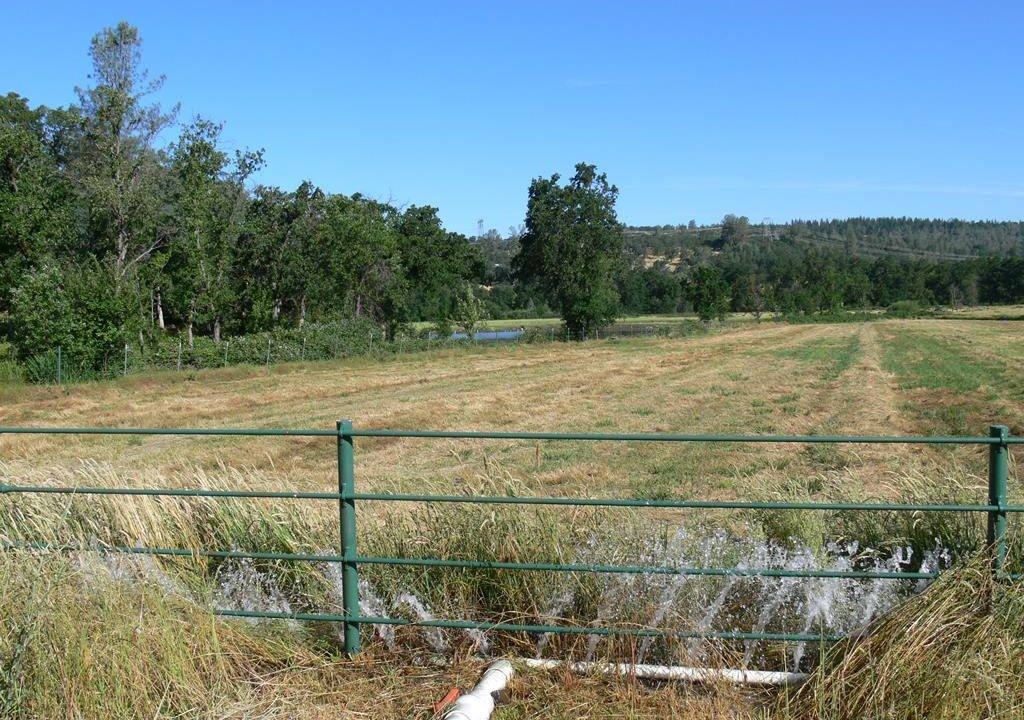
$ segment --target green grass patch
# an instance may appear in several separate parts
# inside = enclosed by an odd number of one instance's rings
[[[971,356],[960,346],[928,334],[911,330],[902,329],[887,338],[883,355],[883,367],[896,375],[900,389],[914,389],[921,388],[949,390],[956,392],[972,392],[986,384],[1004,379],[1003,373],[998,368],[976,356]]]
[[[882,361],[885,369],[895,375],[900,391],[930,392],[928,403],[916,397],[903,405],[903,409],[924,420],[929,431],[954,434],[979,434],[988,423],[1007,420],[1003,416],[1005,403],[1024,399],[1024,386],[1017,375],[963,342],[937,337],[928,333],[902,328],[886,336]]]
[[[835,380],[853,364],[860,351],[860,344],[858,335],[852,334],[842,338],[831,338],[809,342],[793,347],[775,349],[771,351],[772,355],[779,358],[796,360],[800,362],[817,364],[822,366],[821,377],[823,381]]]

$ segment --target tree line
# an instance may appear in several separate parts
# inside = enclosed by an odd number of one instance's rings
[[[198,334],[212,339],[325,322],[369,322],[391,338],[409,321],[432,321],[443,331],[455,323],[471,325],[481,318],[560,314],[571,337],[586,337],[621,314],[695,311],[707,320],[729,311],[820,313],[900,302],[962,304],[1024,301],[1024,261],[1019,256],[1022,224],[898,219],[799,222],[776,228],[730,214],[716,227],[625,228],[616,215],[617,189],[595,166],[580,162],[571,178],[537,177],[529,184],[525,223],[503,235],[491,230],[471,238],[445,229],[434,206],[399,207],[364,196],[327,193],[308,180],[292,190],[252,183],[265,161],[262,149],[227,150],[221,124],[201,116],[179,124],[179,107],[164,108],[153,99],[165,80],[143,68],[139,30],[125,22],[97,33],[89,47],[92,69],[87,86],[76,89],[77,102],[65,108],[33,107],[15,92],[0,98],[0,322],[9,345],[24,360],[59,346],[80,365],[101,367],[127,342],[142,349],[178,332],[190,347]],[[174,141],[160,144],[173,126]]]
[[[726,215],[723,220],[710,226],[700,226],[692,219],[688,224],[626,227],[627,253],[632,257],[669,257],[684,256],[701,249],[728,244],[731,239],[788,238],[794,243],[869,257],[885,254],[916,259],[968,259],[991,256],[1024,255],[1024,221],[969,221],[958,219],[928,219],[904,217],[856,218],[820,220],[797,220],[775,225],[767,219],[756,224],[743,216]]]
[[[702,227],[693,222],[678,227],[624,227],[623,258],[613,276],[621,314],[667,313],[693,311],[707,320],[729,312],[774,313],[810,315],[890,306],[897,303],[954,306],[1024,302],[1024,224],[1017,222],[977,222],[888,218],[814,222],[797,221],[783,226],[753,225],[745,216],[727,215],[714,227]],[[493,230],[486,239],[488,265],[494,264],[492,297],[533,304],[530,310],[553,311],[540,297],[514,293],[515,275],[500,263],[515,255],[521,233],[511,231],[503,250]],[[516,309],[490,304],[492,313],[516,313]]]
[[[396,207],[364,196],[326,193],[309,181],[292,190],[250,184],[264,163],[262,150],[227,151],[220,124],[200,116],[180,126],[173,142],[160,146],[160,137],[177,122],[178,107],[164,108],[152,100],[164,77],[151,77],[143,67],[138,29],[124,22],[97,33],[90,44],[91,84],[76,91],[78,102],[67,108],[30,107],[26,98],[13,93],[0,97],[0,314],[8,338],[23,358],[60,346],[85,365],[100,365],[126,342],[145,346],[167,330],[181,331],[191,346],[197,333],[219,339],[283,326],[300,327],[309,320],[367,319],[391,334],[407,320],[446,318],[468,305],[483,276],[482,256],[463,235],[447,231],[433,206]]]

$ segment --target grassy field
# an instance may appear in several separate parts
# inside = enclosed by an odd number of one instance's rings
[[[271,369],[245,368],[140,377],[70,388],[22,387],[0,391],[0,421],[4,424],[332,427],[338,418],[350,418],[361,427],[676,432],[815,433],[984,433],[989,422],[1005,422],[1021,433],[1024,422],[1023,328],[1015,323],[947,323],[940,321],[890,321],[839,325],[754,325],[687,340],[645,340],[466,349],[342,363],[292,364]],[[821,451],[789,446],[647,446],[571,443],[541,445],[491,441],[367,440],[358,446],[359,483],[366,489],[407,489],[421,482],[458,483],[499,468],[529,488],[614,494],[736,496],[776,480],[837,471],[850,483],[881,490],[893,471],[925,470],[953,460],[977,470],[979,458],[971,451],[909,452],[900,448],[839,448],[834,457],[818,457]],[[72,466],[86,456],[115,471],[179,472],[196,468],[215,474],[222,465],[302,488],[330,487],[336,480],[330,439],[114,438],[46,438],[22,436],[3,438],[4,455],[13,471]]]
[[[991,306],[967,307],[954,310],[949,308],[941,313],[942,317],[955,318],[965,318],[999,320],[1024,320],[1024,305],[995,305]]]
[[[830,325],[740,324],[698,337],[483,347],[339,362],[162,374],[80,386],[0,388],[0,425],[329,427],[346,417],[362,427],[726,433],[981,434],[995,421],[1024,434],[1024,325],[1000,321],[888,320]],[[218,568],[183,559],[152,568],[104,565],[101,573],[81,559],[7,555],[0,567],[0,615],[13,619],[0,634],[0,717],[46,717],[65,707],[67,717],[430,717],[429,705],[455,683],[470,684],[483,663],[463,641],[453,642],[451,670],[416,666],[416,637],[392,651],[376,640],[358,662],[339,661],[331,631],[216,621],[159,585],[183,584],[191,597],[213,594]],[[364,439],[357,443],[357,483],[361,489],[673,498],[869,497],[985,500],[985,458],[977,449],[888,446],[606,444]],[[233,438],[0,436],[0,483],[36,483],[332,489],[337,481],[331,438],[247,439]],[[79,498],[10,498],[0,500],[0,534],[14,540],[158,544],[310,552],[329,547],[336,535],[336,510],[328,504]],[[645,533],[663,533],[683,522],[679,513],[452,510],[364,505],[360,512],[360,543],[383,554],[554,559],[596,540],[616,542],[615,554],[643,549]],[[850,709],[894,718],[899,689],[861,705],[845,700],[858,693],[830,674],[807,698],[783,702],[723,688],[649,687],[630,681],[606,682],[533,672],[518,679],[500,720],[530,717],[652,717],[785,716],[859,717]],[[561,588],[529,572],[497,581],[480,574],[373,570],[374,586],[410,589],[442,616],[472,607],[489,617],[515,610],[542,617],[541,603]],[[926,543],[979,529],[929,525],[926,518],[868,520],[836,516],[826,523],[791,516],[747,518],[705,513],[685,521],[703,532],[732,526],[779,543],[841,541]],[[325,603],[324,575],[274,566],[273,577],[292,603]],[[601,617],[600,594],[580,580],[574,613]],[[988,629],[1013,670],[1014,628]],[[1020,688],[998,687],[1006,702],[1024,701]],[[865,673],[851,654],[835,666]],[[43,609],[72,608],[51,622]],[[713,586],[692,600],[708,603]],[[1013,465],[1012,494],[1020,498]],[[515,638],[499,649],[515,652]]]

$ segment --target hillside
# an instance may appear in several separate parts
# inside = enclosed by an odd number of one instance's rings
[[[862,218],[807,221],[801,220],[783,224],[749,224],[742,218],[733,218],[731,228],[728,219],[722,224],[711,226],[630,226],[625,229],[628,256],[635,259],[644,258],[646,267],[661,261],[671,266],[677,264],[680,258],[699,256],[708,249],[718,251],[731,244],[747,244],[758,246],[774,240],[790,246],[802,246],[828,252],[838,251],[865,258],[891,257],[926,260],[963,260],[994,256],[1024,255],[1024,223],[903,218]]]

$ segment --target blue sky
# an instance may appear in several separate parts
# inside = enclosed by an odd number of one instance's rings
[[[36,103],[59,105],[74,101],[73,87],[87,82],[89,37],[123,18],[141,27],[147,67],[168,77],[163,99],[181,102],[184,120],[198,113],[226,124],[225,137],[233,147],[265,147],[268,166],[258,180],[291,188],[307,177],[327,190],[437,206],[450,229],[474,233],[478,220],[503,230],[522,221],[530,178],[557,172],[569,176],[576,161],[595,162],[620,187],[619,218],[632,225],[714,221],[730,211],[755,220],[880,215],[1014,219],[1024,218],[1024,65],[1019,44],[1024,4],[959,2],[542,2],[433,2],[383,3],[138,2],[6,3],[4,43],[0,43],[0,92],[17,91]]]

